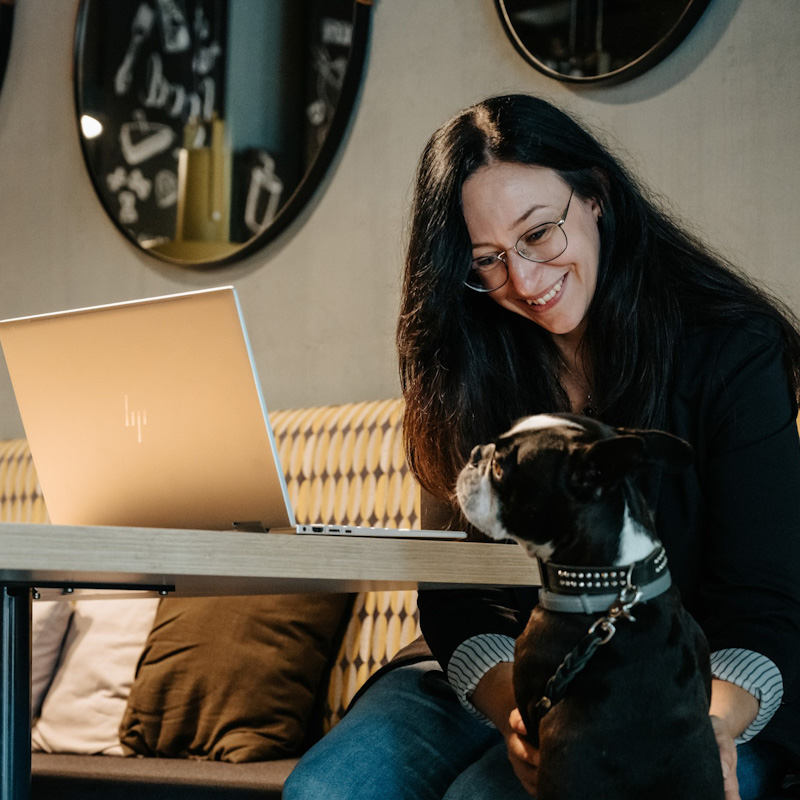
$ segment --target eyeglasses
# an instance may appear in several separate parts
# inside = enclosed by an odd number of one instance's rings
[[[548,262],[560,256],[568,247],[568,240],[563,227],[566,220],[574,190],[570,194],[567,204],[558,222],[549,222],[538,224],[522,234],[512,249],[526,260],[538,263]],[[505,285],[508,280],[508,250],[473,258],[465,284],[470,289],[483,293],[495,291]]]

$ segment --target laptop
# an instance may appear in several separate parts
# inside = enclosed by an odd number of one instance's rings
[[[219,288],[0,321],[0,341],[50,518],[54,524],[177,528],[207,530],[245,530],[286,533],[427,538],[465,538],[465,532],[396,529],[296,523],[237,293],[232,285]]]

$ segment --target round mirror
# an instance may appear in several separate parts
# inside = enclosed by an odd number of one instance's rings
[[[522,56],[540,71],[555,79],[576,83],[620,82],[640,74],[668,55],[683,39],[708,6],[709,0],[576,0],[496,0],[499,13],[509,37]]]
[[[344,137],[361,80],[367,45],[372,0],[287,0],[268,2],[249,0],[82,0],[76,29],[75,66],[76,107],[83,153],[95,188],[110,217],[128,238],[159,259],[191,267],[219,266],[245,256],[274,238],[294,219],[320,183]]]
[[[2,87],[10,50],[14,11],[14,0],[0,0],[0,87]]]

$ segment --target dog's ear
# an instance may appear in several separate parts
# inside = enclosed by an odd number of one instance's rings
[[[616,485],[626,477],[645,458],[645,442],[639,436],[629,435],[621,435],[615,437],[599,440],[575,452],[572,479],[573,486],[579,491],[598,492]]]
[[[656,430],[637,430],[620,428],[616,430],[622,435],[633,435],[642,439],[645,447],[644,463],[661,467],[670,472],[678,472],[687,468],[693,462],[693,449],[689,443],[671,434]]]

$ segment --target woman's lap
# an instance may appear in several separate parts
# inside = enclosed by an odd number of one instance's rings
[[[284,787],[284,800],[310,800],[322,797],[333,800],[441,800],[451,783],[493,744],[501,740],[499,733],[471,717],[460,705],[456,697],[445,685],[426,681],[425,674],[439,667],[434,661],[392,670],[373,685],[334,728],[303,757]]]
[[[439,667],[432,661],[392,670],[375,683],[328,734],[304,755],[284,787],[283,800],[412,800],[523,800],[529,797],[514,777],[500,733],[470,716],[447,687],[424,676]],[[775,789],[782,763],[780,748],[756,741],[740,746],[738,774],[742,800],[754,800]]]
[[[757,800],[779,789],[787,767],[787,759],[783,748],[770,742],[756,740],[740,745],[737,749],[738,760],[737,769],[741,800]]]
[[[475,762],[462,772],[449,787],[442,800],[505,800],[532,800],[514,774],[509,761],[505,743],[501,738],[499,742],[492,746]]]

